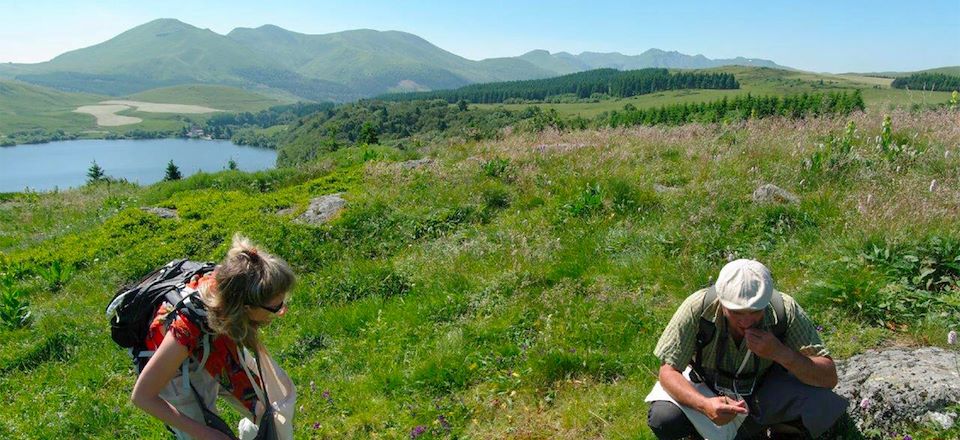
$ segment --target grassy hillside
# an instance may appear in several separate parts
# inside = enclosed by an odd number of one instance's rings
[[[869,111],[887,111],[894,107],[906,107],[947,102],[950,97],[950,92],[922,92],[894,89],[889,86],[893,78],[880,78],[849,74],[822,74],[766,68],[732,66],[701,70],[705,72],[722,72],[734,74],[741,87],[736,90],[684,90],[663,92],[624,99],[604,101],[596,103],[573,103],[541,104],[541,107],[555,109],[562,114],[592,117],[605,111],[619,110],[629,103],[639,108],[657,107],[677,103],[694,103],[747,94],[784,96],[809,92],[823,92],[861,89]],[[529,104],[511,104],[503,107],[518,111]],[[501,104],[490,104],[477,107],[496,107]]]
[[[223,86],[209,85],[185,85],[149,90],[128,96],[127,99],[146,102],[197,105],[229,111],[256,111],[284,103],[289,103],[241,89]]]
[[[651,352],[659,333],[683,297],[709,281],[730,256],[758,258],[772,267],[780,289],[797,297],[819,325],[834,356],[841,359],[868,348],[906,343],[945,344],[945,329],[960,326],[960,274],[950,262],[960,257],[957,114],[896,112],[884,136],[879,115],[859,113],[849,118],[802,120],[767,119],[728,125],[703,125],[511,135],[495,141],[430,145],[420,152],[435,160],[424,168],[409,170],[397,163],[414,155],[383,147],[343,148],[301,168],[249,174],[225,172],[145,187],[99,185],[56,194],[7,195],[0,204],[0,269],[8,286],[22,289],[34,318],[24,329],[0,329],[0,436],[7,438],[162,438],[162,425],[128,404],[133,377],[125,354],[110,342],[101,312],[114,288],[173,258],[221,259],[233,232],[242,232],[290,261],[301,278],[286,316],[269,326],[265,342],[298,386],[297,438],[328,438],[417,438],[542,439],[649,439],[643,398],[653,384],[658,363]],[[342,192],[349,205],[330,225],[308,226],[293,221],[314,196]],[[797,205],[757,205],[750,193],[762,183],[774,183],[800,196]],[[960,431],[939,432],[911,425],[900,430],[917,438],[956,438]],[[177,208],[180,219],[160,219],[140,210],[141,205]]]
[[[11,132],[41,128],[51,128],[72,131],[90,129],[94,124],[94,117],[73,112],[78,106],[98,102],[108,98],[103,96],[83,93],[69,93],[16,81],[0,80],[0,138]]]

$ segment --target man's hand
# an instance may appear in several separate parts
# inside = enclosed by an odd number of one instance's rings
[[[745,337],[748,349],[756,355],[769,360],[777,361],[783,353],[786,346],[777,338],[771,332],[752,328],[745,330]]]
[[[721,426],[731,422],[738,414],[748,414],[747,403],[743,400],[736,401],[725,396],[707,398],[702,412],[716,425]]]

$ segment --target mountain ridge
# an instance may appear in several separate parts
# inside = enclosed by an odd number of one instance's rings
[[[395,91],[449,89],[477,83],[545,78],[605,67],[627,70],[650,67],[683,68],[703,68],[734,64],[785,68],[772,61],[739,57],[725,60],[712,60],[700,54],[692,56],[673,51],[650,49],[638,55],[627,55],[617,52],[585,52],[575,55],[565,52],[531,51],[519,56],[471,60],[443,49],[414,34],[393,30],[358,29],[322,34],[304,34],[267,23],[256,28],[238,27],[224,35],[171,18],[160,18],[127,30],[101,43],[63,53],[46,62],[29,64],[0,63],[0,76],[66,91],[121,96],[154,88],[188,84],[212,84],[254,89],[272,89],[309,100],[347,101]]]

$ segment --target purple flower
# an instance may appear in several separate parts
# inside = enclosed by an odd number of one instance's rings
[[[320,428],[321,426],[320,422],[315,422],[312,426],[313,429],[316,430]]]
[[[910,434],[905,434],[907,435],[904,435],[903,440],[913,440],[912,436],[908,435]]]
[[[869,409],[871,405],[871,401],[867,398],[863,398],[860,403],[859,405],[862,410],[865,410]]]
[[[438,415],[438,421],[441,426],[444,430],[448,431],[452,428],[450,424],[447,420],[444,415],[440,414],[442,415]]]
[[[822,325],[817,325],[816,328],[817,332],[823,332],[824,328]]]
[[[328,390],[324,390],[322,393],[322,398],[326,400],[329,403],[333,403],[333,400],[331,396],[331,392]]]
[[[952,330],[948,333],[947,340],[948,344],[953,345],[957,344],[957,332],[953,330]]]
[[[427,428],[426,427],[422,425],[418,425],[411,430],[410,435],[410,439],[416,439],[418,438],[425,433]]]

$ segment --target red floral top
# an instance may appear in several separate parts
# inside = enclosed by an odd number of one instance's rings
[[[252,413],[257,400],[256,393],[248,377],[240,363],[237,344],[225,334],[212,337],[209,355],[204,368],[225,389]],[[173,321],[168,329],[180,344],[188,349],[192,357],[198,360],[203,358],[202,332],[199,326],[188,319],[181,311]],[[174,307],[165,301],[159,308],[149,329],[146,344],[147,350],[157,350],[165,336],[164,320]],[[213,287],[215,281],[211,273],[187,283],[187,287],[193,289],[205,289]]]

